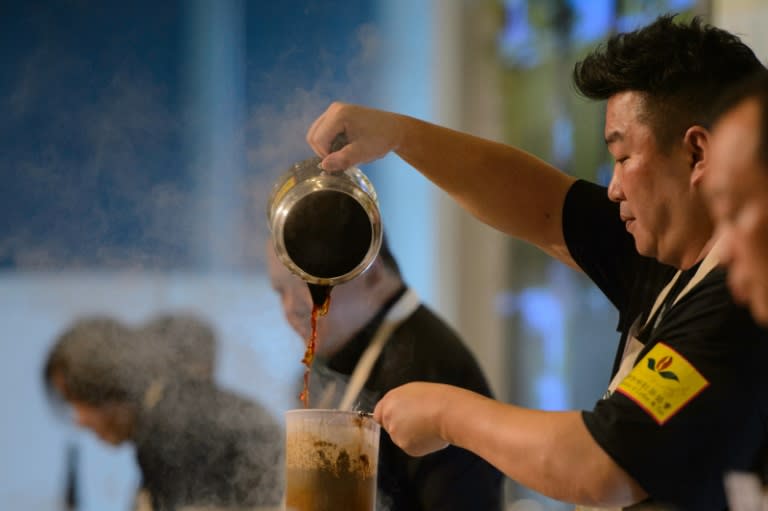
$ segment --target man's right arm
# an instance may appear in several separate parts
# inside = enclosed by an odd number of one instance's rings
[[[511,236],[530,242],[570,266],[575,265],[565,244],[562,227],[562,209],[567,192],[575,180],[543,161],[516,148],[425,122],[408,116],[335,102],[314,122],[307,135],[307,141],[320,156],[324,157],[323,166],[329,170],[337,170],[382,157],[392,151],[453,197],[462,207],[487,224]],[[349,144],[339,151],[329,155],[330,141],[340,132],[346,133]]]
[[[386,430],[395,443],[410,455],[419,456],[438,451],[449,444],[469,450],[487,461],[515,481],[548,497],[576,504],[599,507],[624,507],[640,502],[648,496],[645,490],[597,444],[585,425],[580,411],[553,412],[533,410],[499,402],[467,390],[442,384],[414,382],[390,391],[380,400],[374,412],[374,417]]]

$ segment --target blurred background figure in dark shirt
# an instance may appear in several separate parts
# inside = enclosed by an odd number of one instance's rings
[[[81,318],[57,338],[49,353],[44,370],[44,382],[51,398],[71,408],[74,420],[97,435],[104,442],[115,446],[129,441],[134,446],[142,480],[135,506],[139,509],[170,510],[189,508],[229,509],[279,506],[282,496],[282,431],[278,424],[263,407],[232,392],[218,387],[212,379],[215,356],[215,333],[203,321],[189,317],[161,316],[134,330],[109,317]],[[202,348],[199,352],[195,348],[198,342]]]
[[[194,314],[179,312],[164,313],[154,316],[138,327],[137,334],[154,350],[169,350],[168,356],[170,361],[174,361],[174,366],[168,369],[177,370],[191,378],[213,381],[215,374],[217,359],[217,345],[216,334],[212,326],[207,322]]]

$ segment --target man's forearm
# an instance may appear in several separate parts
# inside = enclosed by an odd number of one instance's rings
[[[564,247],[561,219],[563,203],[568,190],[575,179],[561,172],[545,162],[519,149],[432,124],[406,116],[399,116],[398,124],[402,129],[399,146],[394,149],[399,156],[447,192],[466,209],[482,221],[514,237],[528,241],[561,259],[568,254]]]
[[[456,389],[446,400],[438,419],[441,433],[446,441],[474,452],[488,461],[511,478],[532,489],[553,498],[573,503],[596,506],[624,506],[640,501],[645,497],[645,493],[634,480],[605,453],[590,435],[578,411],[556,412],[535,411],[501,403],[461,389]]]

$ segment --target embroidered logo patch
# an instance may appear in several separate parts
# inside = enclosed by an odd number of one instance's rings
[[[622,381],[616,390],[635,402],[657,421],[661,426],[710,384],[689,361],[664,343],[658,343],[643,358]]]

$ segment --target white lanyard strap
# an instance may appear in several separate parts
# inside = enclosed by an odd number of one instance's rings
[[[719,259],[718,255],[719,251],[717,242],[715,242],[712,248],[707,254],[692,278],[678,294],[670,305],[670,307],[675,304],[695,286],[709,274],[719,263]],[[666,298],[671,289],[680,276],[682,271],[678,270],[676,274],[659,294],[646,320],[646,324],[652,318],[659,307]]]
[[[636,340],[636,334],[639,329],[639,320],[631,328],[620,369],[609,384],[609,392],[613,392],[633,367],[637,357],[644,345]],[[670,307],[675,304],[697,284],[707,276],[719,264],[717,241],[706,256],[692,278],[676,297]],[[659,294],[647,318],[646,323],[650,320],[665,299],[682,272],[678,271],[675,275]],[[622,511],[618,508],[599,508],[576,506],[575,511]]]
[[[339,410],[350,410],[368,378],[383,348],[396,328],[405,320],[413,314],[420,305],[420,301],[416,293],[408,289],[386,314],[382,322],[374,334],[371,341],[356,365],[339,406]]]
[[[641,326],[639,320],[634,323],[630,329],[619,368],[609,384],[608,389],[609,393],[613,392],[633,368],[639,354],[645,346],[637,338]],[[717,242],[702,261],[699,267],[691,279],[675,298],[669,307],[675,304],[716,267],[719,261],[718,257]],[[659,294],[645,321],[646,326],[656,312],[661,305],[680,276],[682,272],[679,270]]]

